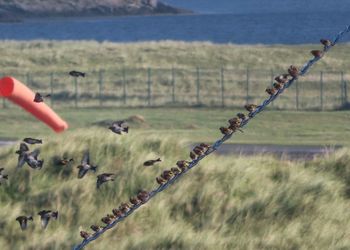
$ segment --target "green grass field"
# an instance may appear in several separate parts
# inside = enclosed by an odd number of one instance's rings
[[[250,102],[257,102],[266,97],[265,88],[271,85],[273,77],[286,71],[291,64],[301,67],[311,57],[309,50],[321,48],[320,45],[282,46],[283,45],[268,46],[218,45],[207,43],[190,43],[166,41],[128,44],[87,42],[57,42],[53,41],[13,42],[0,42],[0,51],[5,59],[0,62],[1,74],[14,76],[37,92],[53,94],[53,104],[60,107],[74,107],[77,97],[79,107],[113,106],[124,107],[151,106],[219,106],[240,107],[248,98]],[[321,88],[323,93],[323,109],[329,110],[341,107],[347,101],[344,83],[350,79],[349,65],[350,66],[349,44],[342,44],[331,50],[309,73],[298,81],[298,90],[294,84],[275,107],[282,109],[321,109]],[[72,70],[80,70],[87,73],[87,77],[76,82],[67,73]],[[322,89],[320,82],[322,70]]]
[[[203,141],[212,142],[220,137],[219,127],[226,126],[228,120],[243,110],[215,109],[164,108],[146,109],[102,108],[104,109],[57,109],[58,113],[69,123],[71,133],[83,129],[95,130],[96,126],[92,124],[105,120],[115,120],[126,119],[131,116],[142,115],[145,119],[145,123],[130,123],[132,133],[144,135],[174,136],[186,139],[190,143]],[[350,132],[348,124],[350,124],[350,111],[326,112],[302,112],[280,111],[268,111],[261,114],[244,129],[244,133],[236,133],[233,139],[228,142],[233,143],[274,144],[309,145],[350,145]],[[0,109],[1,124],[0,131],[0,138],[8,138],[21,139],[25,137],[62,137],[55,134],[43,124],[19,108]],[[106,124],[104,129],[108,130]]]
[[[349,189],[350,155],[349,150],[344,150],[307,163],[293,163],[285,161],[279,161],[267,156],[244,157],[240,156],[230,157],[210,156],[183,178],[120,224],[117,228],[111,230],[85,249],[126,249],[130,250],[153,249],[332,249],[350,249]],[[81,241],[79,230],[89,230],[90,225],[95,224],[101,225],[100,219],[143,187],[148,190],[157,186],[154,179],[165,169],[174,166],[175,161],[188,158],[187,141],[179,140],[179,136],[168,136],[163,134],[137,133],[119,137],[102,129],[82,129],[69,132],[59,137],[45,138],[47,142],[41,148],[42,156],[45,160],[45,167],[40,171],[34,171],[26,167],[16,173],[15,168],[17,158],[14,152],[16,147],[0,149],[0,166],[5,167],[10,177],[8,183],[0,186],[0,241],[1,249],[35,250],[48,249],[53,250],[69,249],[75,244]],[[90,149],[92,162],[100,165],[99,173],[112,172],[118,174],[115,182],[107,184],[99,190],[95,189],[96,174],[91,173],[81,180],[76,178],[77,172],[76,166],[86,148]],[[51,221],[46,231],[41,231],[38,213],[41,209],[58,209],[60,216],[58,221]],[[52,157],[64,155],[75,157],[76,163],[71,167],[58,167],[53,164]],[[33,215],[34,219],[27,231],[22,232],[14,218],[22,214]],[[165,161],[151,169],[142,167],[143,161],[159,156]]]

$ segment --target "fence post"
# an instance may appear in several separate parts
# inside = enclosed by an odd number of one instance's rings
[[[53,87],[54,75],[52,72],[50,75],[50,96],[51,94],[50,103],[52,108],[53,106],[53,100],[54,96],[53,95],[53,90],[54,92]]]
[[[343,76],[344,93],[344,96],[345,104],[349,103],[348,102],[348,91],[346,90],[348,90],[347,86],[347,82],[344,78]]]
[[[171,80],[172,88],[172,101],[174,104],[176,100],[175,99],[175,70],[173,66],[172,68],[172,76]]]
[[[151,92],[152,83],[151,81],[152,75],[151,77],[152,71],[151,73],[151,68],[148,68],[148,78],[147,82],[148,86],[148,106],[151,106],[151,97],[152,99]]]
[[[220,79],[221,85],[221,106],[224,107],[225,107],[225,98],[224,94],[225,90],[224,81],[224,69],[222,66],[221,71],[221,75]]]
[[[75,108],[79,107],[78,106],[78,84],[77,77],[74,77],[75,92]]]
[[[246,73],[246,104],[249,104],[249,98],[250,100],[249,93],[249,87],[250,75],[249,68],[247,68]]]
[[[320,107],[322,112],[323,110],[323,86],[324,88],[323,83],[323,73],[321,70],[320,75]]]
[[[298,112],[299,108],[299,86],[297,78],[295,81],[295,85],[296,89],[295,87],[296,91],[296,109]]]
[[[197,73],[196,84],[197,92],[196,97],[198,106],[199,104],[200,106],[200,71],[198,66],[196,72]]]
[[[125,68],[123,68],[122,71],[122,76],[123,92],[123,104],[126,105],[127,101],[127,96],[126,81],[126,75]]]
[[[103,98],[102,94],[103,90],[103,72],[101,69],[99,72],[99,102],[100,108],[103,104]]]

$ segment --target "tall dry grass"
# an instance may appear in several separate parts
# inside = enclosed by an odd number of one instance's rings
[[[210,156],[173,186],[150,202],[118,226],[90,245],[85,249],[301,249],[350,249],[349,181],[350,165],[350,154],[347,149],[307,163],[295,163],[277,160],[268,155],[251,157],[235,156],[226,157]],[[156,186],[154,179],[162,170],[174,165],[175,160],[188,158],[188,142],[179,140],[175,137],[153,135],[144,133],[136,133],[121,137],[116,136],[105,130],[96,129],[71,132],[56,138],[44,138],[45,143],[42,147],[42,155],[45,160],[45,167],[40,171],[34,171],[26,167],[20,171],[15,171],[16,160],[15,147],[0,150],[0,163],[10,174],[10,182],[0,187],[0,241],[1,249],[68,249],[80,241],[79,229],[87,229],[92,224],[100,224],[100,218],[108,213],[140,188],[150,189]],[[96,190],[95,185],[96,175],[89,173],[82,181],[76,178],[77,170],[74,166],[65,168],[53,165],[52,157],[67,154],[78,161],[87,147],[91,152],[91,160],[99,165],[99,172],[113,172],[117,174],[116,181]],[[40,229],[37,213],[40,209],[58,209],[60,213],[59,221],[51,221],[46,231]],[[22,232],[14,218],[21,214],[33,214],[35,218],[27,231]],[[142,166],[143,160],[161,156],[164,161],[160,165],[146,169]]]

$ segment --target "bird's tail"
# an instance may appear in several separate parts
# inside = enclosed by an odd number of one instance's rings
[[[161,158],[159,158],[155,161],[160,162],[161,162]]]
[[[92,166],[91,169],[93,171],[96,173],[98,166],[96,165],[97,166]]]
[[[38,168],[41,169],[42,169],[44,162],[44,160],[39,160],[39,164]]]
[[[84,77],[85,77],[86,73],[82,73],[81,76]]]
[[[26,219],[31,220],[33,221],[33,218],[34,217],[30,216]]]
[[[126,133],[128,133],[129,129],[128,127],[124,128],[123,132],[124,131]]]
[[[8,179],[8,175],[3,175],[4,180],[5,179]]]
[[[57,220],[58,216],[58,211],[52,213],[52,218],[53,218]]]

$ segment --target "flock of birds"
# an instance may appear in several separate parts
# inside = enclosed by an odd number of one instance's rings
[[[130,198],[128,202],[121,203],[119,207],[113,209],[111,214],[108,214],[100,220],[106,225],[102,226],[93,225],[89,228],[95,233],[89,233],[85,231],[80,232],[81,238],[88,239],[118,219],[125,216],[133,207],[137,207],[141,204],[145,204],[150,199],[150,192],[141,189],[136,196]],[[40,149],[36,149],[31,152],[27,144],[31,145],[38,144],[42,144],[42,140],[30,138],[25,138],[16,152],[19,155],[17,168],[21,168],[26,163],[31,168],[40,170],[43,167],[44,161],[39,159]],[[248,114],[239,113],[228,121],[229,126],[225,127],[220,127],[220,130],[223,135],[228,135],[239,131],[243,132],[241,128],[245,121],[250,118],[253,113],[258,107],[258,105],[252,104],[248,104],[244,106]],[[176,163],[176,167],[172,167],[170,170],[164,170],[160,176],[156,177],[156,182],[161,186],[166,185],[171,179],[187,170],[191,163],[191,161],[181,160]],[[297,79],[299,75],[299,69],[292,65],[288,69],[288,73],[280,75],[274,78],[275,82],[272,87],[266,88],[266,92],[271,96],[276,95],[281,88],[288,82],[290,77]],[[78,178],[82,178],[89,172],[97,172],[98,165],[91,165],[89,153],[87,150],[84,154],[80,164],[76,167],[79,169],[78,174]],[[189,155],[193,162],[194,161],[205,154],[212,147],[205,143],[201,143],[193,148]],[[40,215],[42,228],[46,228],[51,218],[58,219],[58,211],[43,210],[38,213],[39,217]],[[129,125],[124,121],[117,121],[112,123],[109,129],[114,133],[119,135],[129,132]],[[97,176],[96,187],[98,188],[104,183],[115,180],[115,174],[111,173],[104,173]],[[22,230],[26,230],[28,221],[33,221],[33,216],[22,216],[15,218],[19,223]],[[74,162],[74,159],[70,159],[64,157],[56,163],[60,165],[68,165]],[[152,166],[161,161],[159,157],[158,159],[145,161],[143,165],[146,167]],[[324,52],[321,50],[312,50],[311,53],[316,59],[322,57]],[[8,179],[8,175],[4,174],[4,169],[0,167],[0,184]],[[37,92],[33,102],[43,102],[45,97]],[[85,77],[85,73],[74,71],[68,73],[75,77]],[[332,46],[331,40],[321,39],[320,42],[326,47]]]

